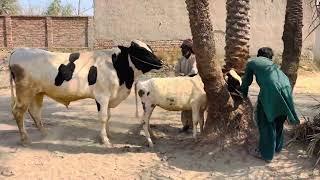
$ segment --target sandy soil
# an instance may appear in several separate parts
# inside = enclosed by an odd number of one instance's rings
[[[134,99],[133,94],[118,107],[112,110],[111,127],[113,148],[107,148],[96,142],[100,124],[97,119],[96,105],[93,100],[88,99],[71,103],[69,109],[49,99],[45,100],[42,118],[49,131],[48,137],[42,138],[39,132],[34,126],[28,115],[26,117],[26,124],[27,130],[33,142],[30,147],[22,147],[19,143],[19,136],[15,122],[12,118],[9,107],[10,95],[9,89],[0,89],[0,179],[226,179],[315,179],[320,178],[319,168],[312,169],[316,159],[307,158],[304,148],[297,143],[285,148],[283,152],[277,155],[272,163],[268,164],[247,154],[246,149],[242,147],[232,147],[217,153],[215,143],[209,144],[197,143],[193,141],[191,133],[187,134],[177,133],[181,126],[179,112],[170,112],[157,108],[152,115],[151,124],[157,138],[154,149],[147,148],[143,134],[134,134],[130,132],[138,126],[139,120],[134,115]],[[311,117],[318,113],[309,107],[318,103],[313,98],[320,99],[320,87],[319,83],[320,77],[319,73],[308,73],[304,72],[299,78],[295,94],[295,100],[299,114]],[[259,90],[255,85],[250,92],[251,98],[254,102]],[[3,78],[1,83],[6,84]]]

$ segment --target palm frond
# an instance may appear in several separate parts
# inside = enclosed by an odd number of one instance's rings
[[[309,31],[305,39],[303,40],[306,40],[320,25],[320,2],[319,4],[318,0],[310,0],[309,5],[311,8],[313,12],[313,14],[310,26],[309,27]]]

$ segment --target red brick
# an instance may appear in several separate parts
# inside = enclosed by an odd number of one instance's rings
[[[88,18],[86,17],[56,17],[52,17],[53,40],[53,47],[88,47],[88,35],[87,37],[88,29]]]
[[[45,47],[46,45],[46,36],[45,19],[42,17],[31,17],[17,16],[13,16],[15,17],[11,17],[12,31],[12,38],[13,42],[12,42],[14,47]]]
[[[5,47],[5,30],[4,17],[0,17],[0,45],[1,49],[3,47]]]

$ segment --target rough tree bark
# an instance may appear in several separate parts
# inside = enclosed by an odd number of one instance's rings
[[[294,88],[296,82],[301,53],[302,45],[302,38],[303,16],[303,0],[287,0],[285,20],[284,29],[282,39],[284,44],[284,48],[282,56],[282,63],[281,68],[288,77],[290,81],[292,88]]]
[[[246,109],[247,107],[237,104],[235,104],[228,91],[224,80],[221,67],[217,59],[215,59],[215,47],[213,29],[209,14],[209,5],[208,0],[186,0],[187,8],[189,14],[190,26],[193,39],[195,53],[200,76],[204,84],[204,89],[207,95],[208,101],[208,113],[205,125],[205,132],[206,134],[210,133],[227,134],[224,132],[242,129],[246,129],[248,126],[247,122],[250,117],[250,110]],[[246,116],[243,116],[243,112],[245,112]]]
[[[248,58],[249,58],[249,51],[250,29],[249,13],[250,7],[249,0],[227,0],[226,5],[227,14],[226,21],[226,33],[225,40],[226,44],[225,49],[225,63],[226,61],[225,69],[229,71],[232,67],[238,72],[243,72]]]

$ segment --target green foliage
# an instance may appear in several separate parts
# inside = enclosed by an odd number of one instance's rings
[[[16,0],[0,0],[0,15],[16,15],[20,10],[20,9],[18,5],[18,1]]]
[[[62,11],[61,15],[64,16],[72,16],[73,14],[73,8],[71,4],[69,4],[65,5],[62,9]]]
[[[49,6],[45,14],[45,15],[52,16],[72,16],[73,14],[73,9],[71,4],[68,4],[64,6],[61,4],[61,0],[53,0],[51,4]]]

